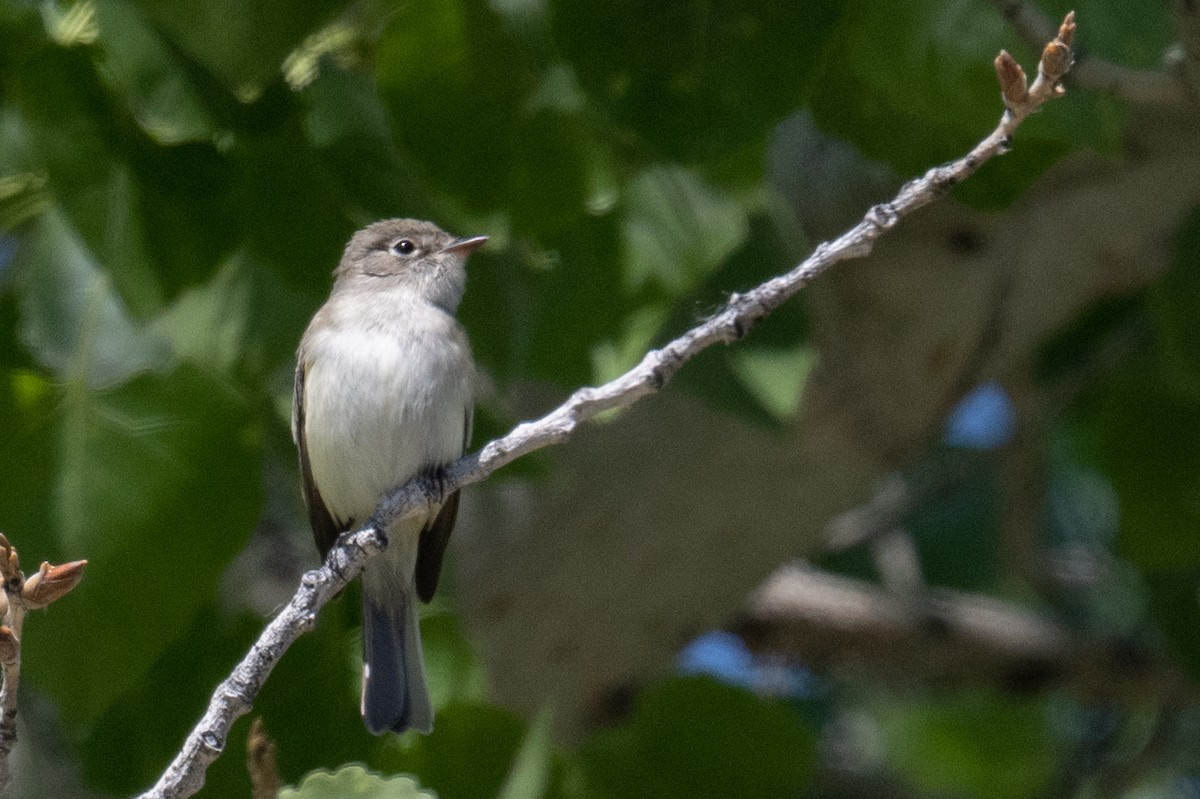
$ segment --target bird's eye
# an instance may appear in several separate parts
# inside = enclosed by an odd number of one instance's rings
[[[406,256],[412,254],[416,249],[416,245],[412,240],[405,238],[397,241],[392,245],[391,249],[394,254],[402,256]]]

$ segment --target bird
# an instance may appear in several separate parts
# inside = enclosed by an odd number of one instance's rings
[[[352,235],[337,266],[330,296],[313,317],[298,345],[292,408],[292,432],[298,451],[302,490],[317,549],[323,559],[341,534],[368,521],[384,493],[418,475],[439,479],[445,467],[464,452],[472,432],[475,367],[467,334],[455,315],[465,291],[467,257],[487,241],[487,236],[456,238],[431,222],[412,219],[388,219],[371,224]],[[361,577],[363,662],[361,712],[366,727],[373,735],[410,730],[430,733],[434,717],[423,662],[417,601],[428,603],[436,592],[446,547],[457,517],[460,493],[453,491],[425,513],[403,519],[389,527],[386,551],[366,561]]]

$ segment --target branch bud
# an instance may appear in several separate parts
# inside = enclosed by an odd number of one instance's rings
[[[1073,45],[1077,25],[1076,24],[1074,11],[1068,12],[1060,26],[1057,38],[1057,40],[1070,49]]]
[[[6,586],[18,591],[23,581],[23,576],[20,568],[18,555],[16,550],[4,535],[0,532],[0,577]]]
[[[22,599],[29,608],[38,609],[45,607],[69,593],[81,580],[87,561],[79,560],[53,567],[47,562],[42,563],[38,572],[26,580],[21,593]]]
[[[1001,50],[994,62],[997,78],[999,82],[1004,103],[1010,108],[1014,108],[1024,104],[1028,97],[1028,84],[1027,77],[1023,69],[1007,51]]]
[[[0,664],[7,666],[11,666],[17,663],[19,659],[20,649],[20,642],[13,630],[6,625],[0,625]]]
[[[1076,29],[1075,14],[1072,10],[1064,18],[1058,32],[1057,38],[1046,45],[1043,51],[1040,66],[1041,72],[1048,78],[1054,81],[1061,79],[1070,69],[1074,62],[1072,50]]]
[[[1044,49],[1041,60],[1041,71],[1049,79],[1057,81],[1063,77],[1070,69],[1073,63],[1073,55],[1071,49],[1061,42],[1056,40],[1049,43]]]

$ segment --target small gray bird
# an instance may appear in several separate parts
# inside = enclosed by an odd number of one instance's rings
[[[341,533],[367,521],[385,492],[419,474],[434,475],[463,453],[472,432],[474,367],[468,339],[455,314],[465,290],[465,260],[487,237],[455,238],[428,221],[394,219],[374,223],[353,235],[336,270],[331,296],[314,316],[300,342],[294,387],[292,422],[307,507],[317,546],[323,558]],[[364,666],[361,710],[367,730],[374,733],[432,730],[433,713],[424,672],[416,598],[428,603],[435,593],[445,549],[457,515],[458,493],[454,492],[426,516],[410,517],[393,526],[387,551],[367,563],[362,576]]]

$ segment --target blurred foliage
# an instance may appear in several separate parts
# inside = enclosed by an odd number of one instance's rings
[[[1061,754],[1055,751],[1046,716],[1040,702],[1023,702],[1007,697],[968,693],[960,697],[946,698],[936,704],[918,703],[884,703],[878,708],[886,741],[897,768],[916,787],[932,796],[957,792],[986,799],[1037,795],[1048,780]]]
[[[455,232],[491,234],[494,246],[475,256],[463,316],[482,366],[502,385],[535,378],[565,388],[610,377],[733,292],[789,267],[803,251],[765,176],[763,150],[781,119],[808,108],[820,127],[907,176],[961,154],[994,124],[999,108],[990,59],[1001,46],[1034,63],[990,2],[734,0],[593,3],[580,0],[284,0],[188,2],[177,0],[0,0],[0,527],[31,557],[92,562],[78,591],[27,628],[26,684],[55,702],[68,754],[89,790],[123,796],[151,784],[200,712],[207,694],[261,628],[261,617],[222,593],[222,579],[254,533],[304,532],[286,424],[294,348],[350,232],[367,221],[396,214],[434,218]],[[285,657],[256,706],[278,738],[288,796],[473,797],[796,796],[814,779],[817,731],[849,716],[874,717],[881,735],[874,757],[921,791],[994,798],[1031,796],[1047,785],[1057,757],[1086,734],[1084,722],[1056,724],[1049,704],[1000,698],[801,698],[801,709],[702,679],[673,680],[645,691],[626,723],[562,752],[547,743],[551,707],[531,725],[482,701],[483,676],[451,613],[440,607],[423,624],[439,720],[434,736],[381,742],[358,722],[354,602],[341,601]],[[1115,375],[1052,430],[1060,503],[1051,536],[1119,554],[1130,576],[1119,604],[1143,611],[1092,615],[1097,629],[1149,622],[1188,670],[1200,677],[1200,371],[1200,215],[1182,230],[1172,275],[1114,315],[1090,318],[1047,350],[1047,381],[1071,370],[1131,317],[1151,332],[1153,356]],[[791,420],[813,361],[803,305],[789,304],[736,348],[705,353],[677,381],[708,403],[768,426]],[[956,190],[967,203],[1001,209],[1065,153],[1088,148],[1115,158],[1126,111],[1112,99],[1080,91],[1028,121],[1017,149]],[[913,522],[930,575],[940,584],[980,590],[997,582],[994,479],[986,476]],[[1170,32],[1162,4],[1085,0],[1089,47],[1140,66],[1154,64]],[[212,768],[203,796],[247,795],[241,761],[231,753]],[[1084,511],[1104,492],[1120,510],[1120,531]],[[479,436],[505,428],[502,409],[482,408]],[[359,760],[371,765],[309,775],[308,770]],[[416,773],[419,784],[379,773]]]
[[[781,706],[764,701],[735,688],[718,684],[706,678],[679,678],[644,692],[633,711],[629,727],[596,734],[584,750],[585,766],[595,784],[609,795],[621,797],[660,797],[668,799],[702,796],[788,796],[797,794],[810,778],[813,753],[813,735],[796,714]]]

